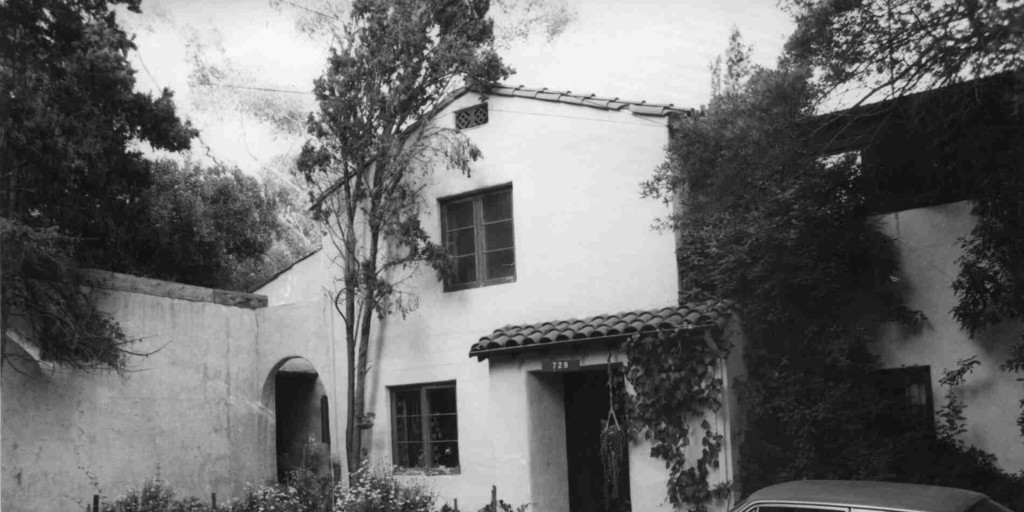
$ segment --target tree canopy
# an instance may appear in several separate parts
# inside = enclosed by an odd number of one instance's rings
[[[1008,71],[1019,72],[1024,69],[1024,6],[1020,1],[974,0],[873,0],[850,2],[811,0],[791,0],[786,4],[798,26],[785,45],[787,54],[820,70],[820,81],[829,87],[862,86],[860,100],[890,98]]]

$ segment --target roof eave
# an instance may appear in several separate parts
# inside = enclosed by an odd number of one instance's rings
[[[599,344],[606,347],[620,344],[636,334],[651,334],[661,332],[679,331],[690,333],[696,333],[721,329],[716,322],[671,329],[655,329],[619,334],[541,343],[536,343],[491,349],[470,351],[469,357],[475,357],[481,362],[493,356],[498,356],[508,354],[516,355],[523,352],[546,351],[563,348],[571,348],[589,344]]]

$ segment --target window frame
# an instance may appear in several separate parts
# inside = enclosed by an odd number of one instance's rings
[[[427,394],[428,390],[443,389],[451,389],[455,396],[456,407],[455,411],[456,423],[456,446],[459,446],[458,431],[458,394],[455,380],[393,386],[388,386],[390,406],[392,462],[397,474],[416,475],[456,475],[461,473],[461,451],[459,455],[459,465],[452,467],[434,467],[430,465],[432,461],[432,443],[429,437],[429,423],[430,409]],[[422,424],[421,431],[423,447],[427,467],[408,467],[399,465],[399,445],[397,425],[397,396],[399,392],[407,392],[410,391],[418,391],[420,396],[420,416]]]
[[[471,201],[473,206],[474,252],[477,275],[476,280],[463,283],[453,284],[451,278],[445,278],[443,292],[450,292],[516,282],[518,271],[516,264],[518,250],[515,233],[515,211],[513,187],[511,182],[500,184],[462,193],[438,198],[441,235],[441,244],[447,249],[448,236],[447,219],[447,213],[450,205]],[[490,279],[485,279],[486,267],[486,257],[484,248],[483,197],[503,191],[508,191],[510,198],[509,202],[511,229],[512,233],[513,269],[512,275]]]

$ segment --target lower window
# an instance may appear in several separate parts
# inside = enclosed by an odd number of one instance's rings
[[[442,383],[391,388],[393,445],[394,463],[399,468],[420,470],[436,474],[458,473],[459,467],[458,431],[455,382]]]

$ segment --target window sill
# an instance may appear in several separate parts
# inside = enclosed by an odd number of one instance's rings
[[[459,475],[461,472],[459,467],[420,468],[413,468],[397,467],[394,468],[394,474],[397,476],[444,476]]]
[[[500,278],[481,283],[479,282],[469,283],[465,283],[457,285],[451,285],[445,284],[443,291],[446,293],[491,286],[496,285],[512,283],[516,282],[516,276],[512,276],[510,277]]]

